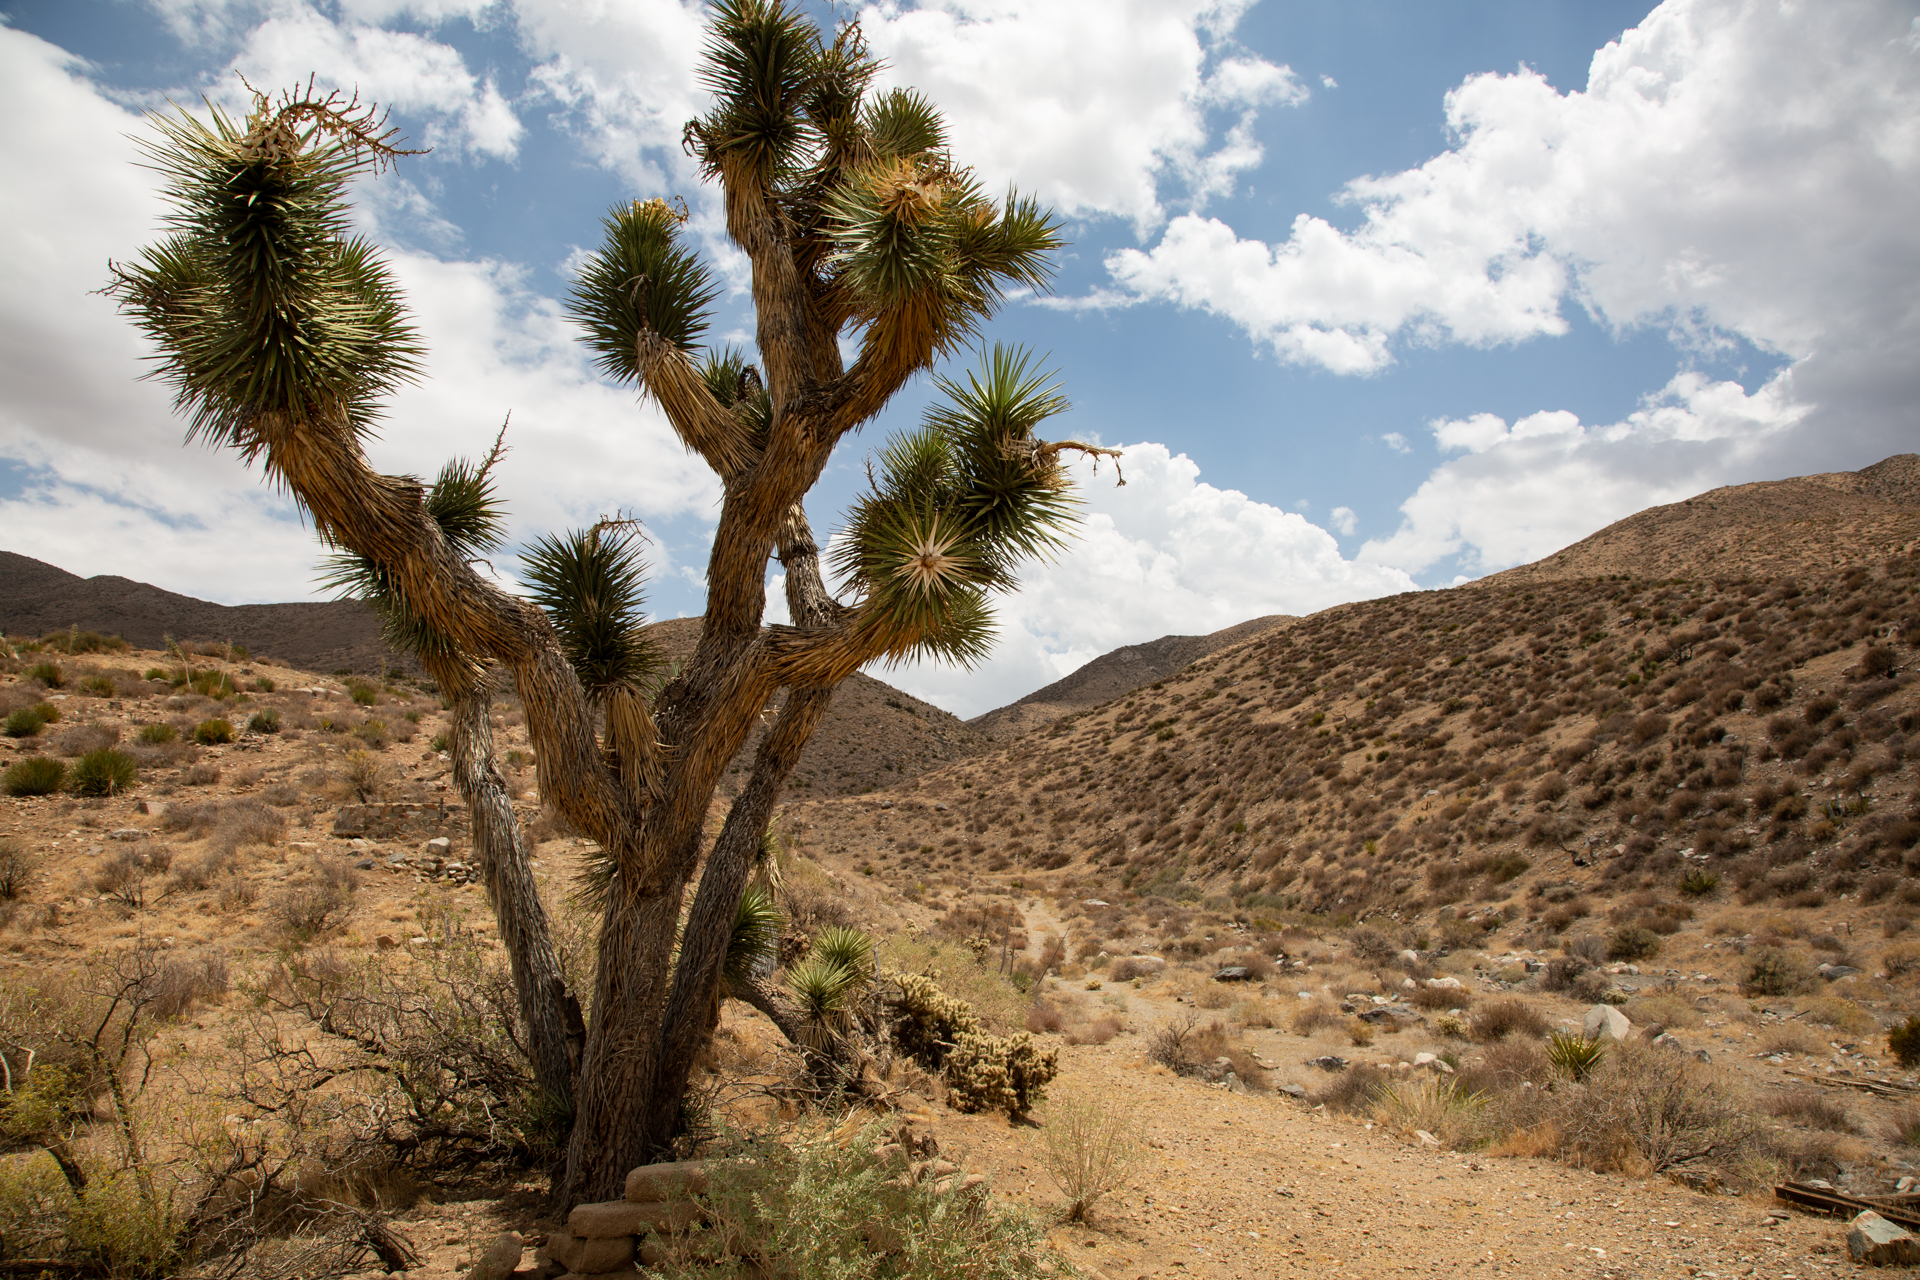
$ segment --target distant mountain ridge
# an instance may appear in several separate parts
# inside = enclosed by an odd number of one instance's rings
[[[0,629],[11,635],[37,636],[71,627],[120,636],[139,648],[159,649],[168,635],[177,641],[236,642],[257,655],[272,657],[299,668],[324,672],[345,669],[367,672],[408,665],[382,642],[377,616],[354,601],[309,602],[231,606],[216,604],[115,575],[84,578],[28,556],[0,550]]]

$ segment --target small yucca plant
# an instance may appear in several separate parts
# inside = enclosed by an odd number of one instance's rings
[[[7,794],[18,797],[47,795],[57,792],[65,780],[67,770],[63,761],[45,756],[34,756],[17,762],[7,768],[0,782]]]
[[[1603,1041],[1558,1030],[1550,1034],[1546,1048],[1546,1057],[1556,1073],[1575,1082],[1585,1080],[1600,1063],[1605,1056],[1605,1046]]]
[[[136,783],[137,771],[132,757],[114,748],[102,748],[82,754],[73,771],[72,786],[75,793],[84,796],[102,797],[114,795],[129,789]]]

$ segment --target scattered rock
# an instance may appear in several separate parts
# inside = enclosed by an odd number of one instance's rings
[[[1855,975],[1861,972],[1858,968],[1843,964],[1828,962],[1818,966],[1817,971],[1824,979],[1830,982],[1836,981],[1842,978]],[[117,839],[119,833],[115,833]]]
[[[136,842],[143,838],[145,832],[137,828],[123,828],[112,831],[109,836],[110,840],[126,842]]]
[[[1301,1085],[1290,1083],[1285,1083],[1276,1086],[1277,1091],[1287,1096],[1297,1099],[1303,1099],[1307,1097],[1307,1092]]]
[[[1404,949],[1399,952],[1398,958],[1401,964],[1410,968],[1418,965],[1420,961],[1418,953],[1410,949]]]
[[[1583,1033],[1589,1040],[1607,1038],[1619,1042],[1625,1042],[1631,1033],[1631,1024],[1628,1018],[1616,1008],[1606,1004],[1596,1004],[1588,1010],[1583,1020]]]
[[[381,950],[389,950],[397,948],[400,944],[392,935],[382,933],[376,936],[376,947]]]
[[[1225,966],[1215,973],[1214,980],[1218,982],[1245,982],[1252,980],[1252,975],[1249,969],[1243,966]]]
[[[508,1280],[518,1268],[524,1248],[523,1238],[516,1232],[506,1232],[497,1237],[468,1273],[467,1280]]]
[[[428,854],[444,858],[451,854],[452,843],[450,838],[442,836],[433,838],[425,842],[425,850]]]
[[[1663,1032],[1652,1039],[1651,1044],[1657,1047],[1683,1053],[1686,1047],[1675,1037],[1671,1033]]]
[[[358,870],[369,871],[374,869],[375,865],[375,860],[371,858],[367,858],[353,863],[354,868]]]
[[[1345,1070],[1348,1065],[1348,1061],[1338,1056],[1329,1054],[1316,1058],[1307,1060],[1306,1065],[1312,1066],[1328,1072],[1337,1072]]]
[[[1465,985],[1459,978],[1449,975],[1427,979],[1425,985],[1432,989],[1459,990],[1465,989]]]
[[[1920,1264],[1920,1239],[1873,1211],[1863,1211],[1850,1221],[1846,1239],[1849,1254],[1855,1261],[1876,1266],[1906,1266]]]
[[[639,1204],[664,1201],[704,1193],[709,1187],[710,1165],[707,1161],[689,1160],[640,1166],[630,1172],[625,1182],[624,1197],[628,1202]]]

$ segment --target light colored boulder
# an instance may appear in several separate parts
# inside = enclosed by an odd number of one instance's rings
[[[1590,1040],[1605,1038],[1620,1042],[1626,1041],[1631,1033],[1631,1021],[1618,1009],[1610,1005],[1596,1004],[1587,1011],[1583,1021],[1583,1034]]]
[[[682,1198],[705,1193],[709,1185],[710,1167],[708,1161],[690,1160],[641,1166],[631,1171],[626,1179],[624,1198],[632,1203],[649,1203]]]
[[[701,1210],[689,1201],[638,1203],[623,1200],[584,1204],[576,1207],[567,1218],[567,1233],[583,1239],[593,1239],[640,1235],[655,1231],[670,1233],[683,1230],[699,1218]]]
[[[499,1235],[468,1273],[467,1280],[508,1280],[519,1267],[524,1247],[523,1238],[516,1232],[508,1232]]]
[[[1850,1221],[1847,1236],[1848,1251],[1855,1261],[1874,1266],[1908,1266],[1920,1264],[1920,1240],[1903,1228],[1872,1211],[1863,1211]]]
[[[552,1232],[542,1251],[543,1256],[564,1266],[572,1273],[590,1275],[611,1272],[631,1265],[635,1255],[635,1241],[631,1235],[602,1238],[582,1238],[567,1232]]]

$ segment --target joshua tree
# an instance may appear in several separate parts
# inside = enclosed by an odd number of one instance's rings
[[[511,594],[469,565],[504,532],[491,464],[452,461],[433,484],[373,472],[359,447],[391,390],[416,374],[419,345],[376,248],[346,234],[345,185],[404,156],[375,110],[308,90],[255,100],[251,115],[160,118],[148,152],[170,187],[170,234],[114,273],[110,290],[151,337],[193,437],[234,448],[291,493],[341,559],[340,579],[374,601],[455,703],[454,763],[531,1034],[538,1077],[575,1117],[562,1195],[568,1202],[618,1196],[625,1171],[667,1148],[692,1061],[711,1030],[741,900],[781,787],[840,681],[866,664],[926,655],[971,664],[991,642],[988,592],[1012,585],[1017,563],[1057,547],[1073,507],[1061,450],[1099,451],[1035,434],[1065,400],[1026,355],[994,347],[972,374],[937,382],[945,400],[881,450],[833,563],[840,590],[828,590],[803,502],[838,443],[873,418],[911,377],[973,343],[1008,291],[1044,288],[1059,239],[1050,214],[1014,193],[997,203],[949,156],[938,111],[914,92],[868,93],[877,67],[853,26],[828,39],[780,0],[722,0],[702,66],[713,108],[686,127],[685,144],[723,193],[728,235],[751,260],[758,357],[698,347],[716,288],[683,237],[683,215],[657,199],[611,210],[602,246],[580,273],[569,303],[604,371],[655,398],[683,443],[713,467],[725,494],[708,566],[705,620],[696,652],[670,679],[658,671],[641,625],[637,539],[619,520],[536,541],[526,557],[534,600]],[[543,801],[599,847],[600,949],[584,1045],[569,1042],[568,1004],[518,825],[491,759],[487,676],[495,666],[512,674],[525,707]],[[787,695],[713,848],[704,849],[700,827],[720,776],[779,692]],[[762,625],[768,556],[783,562],[790,625]]]

